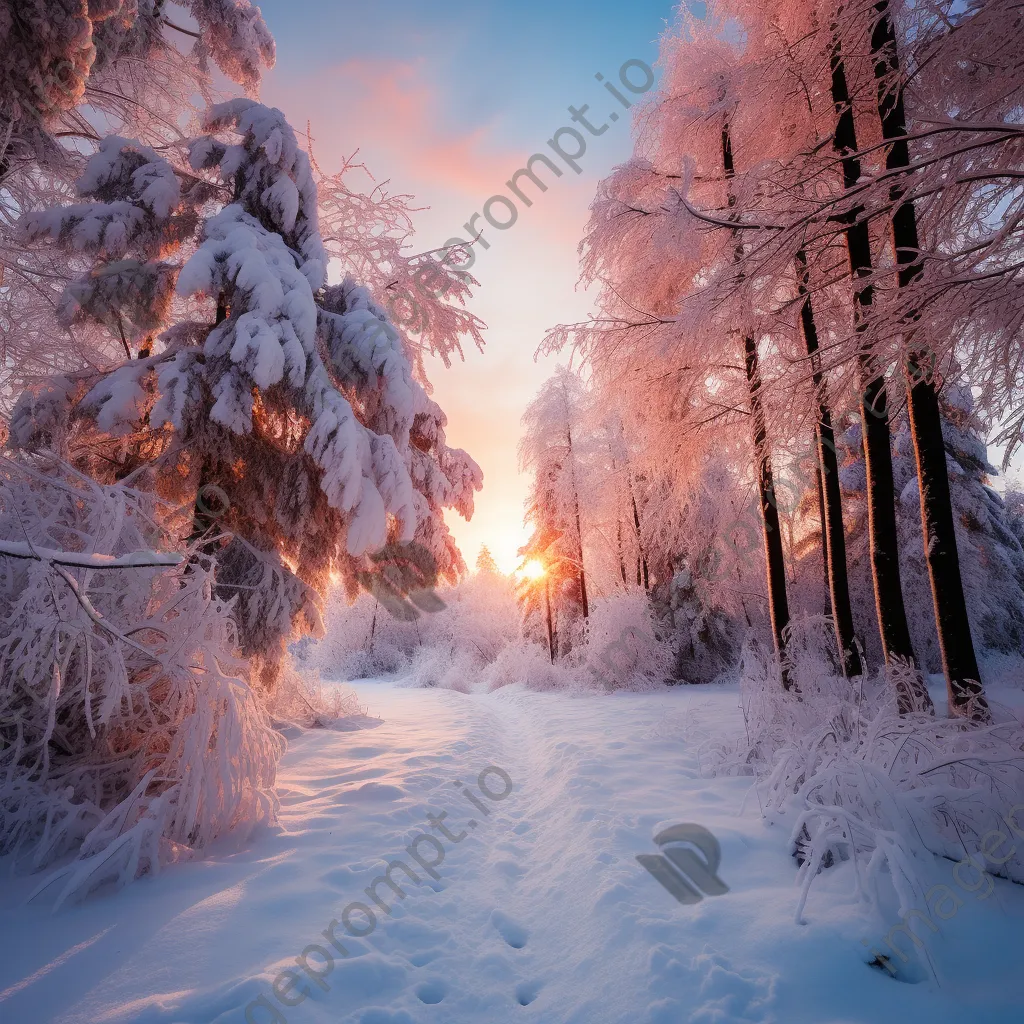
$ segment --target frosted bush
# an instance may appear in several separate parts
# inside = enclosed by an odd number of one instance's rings
[[[356,695],[350,688],[334,685],[324,686],[318,671],[296,672],[289,663],[284,670],[279,684],[266,699],[267,708],[275,723],[286,723],[303,727],[330,727],[343,718],[359,715],[363,712]]]
[[[619,688],[642,690],[663,684],[671,674],[673,661],[671,645],[656,635],[649,601],[645,592],[636,590],[613,595],[595,603],[586,632],[583,650],[583,667],[594,683],[608,690]]]
[[[367,593],[361,593],[351,605],[339,587],[328,598],[324,623],[324,637],[318,642],[304,642],[301,661],[304,671],[315,671],[330,680],[347,680],[389,675],[407,666],[415,647],[417,622],[403,622],[391,616],[387,609]]]
[[[552,665],[546,643],[524,635],[521,612],[511,579],[498,573],[479,572],[453,586],[437,590],[446,608],[410,621],[396,619],[366,593],[349,606],[338,593],[328,606],[324,640],[303,649],[303,664],[331,679],[350,679],[399,674],[405,685],[449,688],[467,692],[518,683],[531,688],[583,691],[626,689],[641,690],[662,685],[671,674],[673,655],[670,642],[659,637],[645,593],[637,591],[595,600],[588,624],[580,620],[565,625],[559,648],[567,652]]]
[[[592,691],[593,684],[581,667],[558,661],[551,665],[548,648],[526,640],[521,640],[504,648],[499,655],[481,674],[481,688],[489,691],[508,685],[520,685],[535,690],[557,690],[582,693]]]
[[[402,677],[402,684],[415,687],[440,687],[466,693],[476,688],[482,665],[479,658],[464,650],[454,653],[437,646],[425,645],[417,649]]]
[[[369,594],[364,592],[350,605],[339,590],[328,601],[324,640],[306,649],[304,663],[332,679],[351,679],[410,672],[411,685],[464,687],[459,680],[475,676],[520,635],[519,612],[510,580],[498,573],[478,573],[453,586],[440,586],[436,591],[445,608],[407,621],[396,618]]]
[[[1024,730],[1017,718],[996,708],[992,725],[982,726],[920,712],[899,715],[894,694],[908,668],[898,664],[867,679],[848,680],[836,674],[834,640],[826,618],[795,621],[787,659],[794,690],[781,689],[778,663],[747,646],[742,660],[741,689],[746,731],[733,742],[702,753],[702,763],[721,775],[745,771],[757,775],[757,788],[767,818],[789,823],[791,848],[799,861],[802,892],[797,911],[800,920],[810,889],[822,870],[840,861],[853,861],[856,895],[878,910],[888,902],[887,892],[894,889],[901,913],[924,908],[936,856],[970,864],[993,875],[1024,883],[1024,850],[1019,847],[1008,859],[994,859],[1000,849],[985,848],[985,835],[1003,830],[1013,808],[1024,808]]]
[[[245,835],[257,823],[275,819],[274,776],[283,745],[246,678],[246,665],[238,659],[230,609],[214,595],[210,565],[193,557],[173,567],[146,565],[170,545],[165,509],[152,497],[125,486],[102,486],[57,463],[0,461],[0,685],[0,850],[31,869],[58,866],[39,888],[56,895],[57,903],[80,898],[106,883],[122,885],[169,862],[197,853],[228,833]],[[138,566],[103,568],[105,557],[134,554]],[[76,552],[79,566],[54,562],[54,552]],[[48,557],[10,557],[19,544]]]

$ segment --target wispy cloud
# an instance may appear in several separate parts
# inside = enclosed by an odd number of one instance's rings
[[[294,116],[310,119],[318,160],[327,168],[358,147],[367,155],[374,173],[391,177],[402,188],[410,187],[488,195],[506,179],[521,154],[496,142],[494,124],[465,128],[456,127],[445,116],[445,101],[440,89],[428,74],[426,60],[400,61],[357,58],[287,82],[271,80],[264,97]]]

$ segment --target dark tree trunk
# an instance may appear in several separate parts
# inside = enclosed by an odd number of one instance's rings
[[[785,630],[789,622],[789,616],[783,547],[765,419],[761,399],[761,382],[756,341],[749,336],[744,339],[745,365],[750,397],[753,441],[765,546],[770,617],[777,652],[781,659],[785,651]],[[786,689],[791,689],[791,680],[783,669],[783,684]]]
[[[866,476],[869,539],[876,610],[883,652],[887,665],[895,657],[916,666],[901,587],[890,434],[885,379],[877,370],[866,343],[859,355],[862,392],[862,436]],[[853,113],[838,36],[831,52],[831,91],[837,117],[834,147],[841,158],[845,189],[851,189],[859,182],[861,173]],[[847,213],[846,243],[854,285],[856,329],[861,334],[867,329],[866,314],[873,302],[872,269],[869,229],[860,206]],[[916,681],[897,691],[898,709],[902,715],[916,709],[933,709],[923,679],[915,675]]]
[[[545,594],[546,616],[549,651],[549,658],[552,665],[554,662],[554,635],[550,595],[550,584],[549,577],[545,574]]]
[[[552,663],[559,658],[560,638],[560,633],[558,625],[558,613],[557,604],[552,608],[549,592],[547,595],[548,603],[547,607],[550,627],[551,632],[549,636],[550,648],[550,655]]]
[[[762,386],[756,338],[747,335],[744,339],[744,362],[749,395],[755,468],[762,519],[765,553],[769,611],[776,652],[780,660],[783,687],[788,690],[792,688],[792,682],[784,663],[786,644],[785,631],[789,622],[789,615],[784,556],[765,417],[761,397]],[[727,122],[723,127],[721,139],[724,174],[727,182],[734,177],[734,164],[730,129]],[[736,250],[736,262],[742,260],[742,246],[738,242]],[[728,195],[728,205],[732,208],[736,200],[730,188]]]
[[[632,509],[632,514],[636,547],[636,583],[637,587],[643,586],[646,592],[650,590],[648,564],[642,538],[642,530],[631,470],[629,463],[628,451],[625,446],[625,440],[621,422],[619,420],[619,429],[623,447],[626,452],[624,468],[625,472],[627,489]]]
[[[638,587],[642,585],[646,592],[650,590],[648,567],[645,551],[643,547],[641,525],[635,494],[630,480],[630,494],[632,506],[634,526],[637,548],[637,560],[636,581]]]
[[[811,361],[813,380],[818,407],[818,419],[815,430],[818,460],[819,497],[821,501],[823,554],[833,619],[845,676],[850,677],[861,675],[863,670],[856,644],[850,599],[844,526],[834,433],[821,366],[818,337],[808,285],[809,281],[806,257],[802,250],[797,257],[799,290],[802,296],[801,321],[806,349]]]
[[[826,597],[826,602],[823,608],[823,614],[832,614],[832,607],[830,589],[830,571],[828,559],[827,529],[821,464],[818,460],[815,465],[815,483],[819,515],[823,569],[823,575]]]
[[[578,581],[583,617],[585,621],[589,619],[589,605],[586,584],[586,577],[584,565],[584,554],[582,537],[580,504],[574,469],[571,429],[567,424],[567,434],[568,454],[571,469],[578,558]]]
[[[585,621],[589,619],[589,606],[586,582],[586,575],[583,560],[583,552],[581,544],[579,554],[580,560],[578,578],[583,617]],[[576,520],[578,533],[580,522],[579,511],[577,506]]]
[[[616,486],[616,549],[621,580],[624,587],[628,587],[623,541],[623,528],[621,510],[621,489]],[[611,461],[613,477],[617,479],[617,469],[616,460],[612,456]]]
[[[991,718],[981,684],[971,633],[958,556],[939,406],[935,388],[927,373],[928,353],[923,345],[913,346],[903,368],[909,395],[908,412],[915,451],[920,494],[924,549],[927,559],[950,714],[982,722]],[[909,148],[906,138],[906,119],[896,38],[887,0],[881,0],[875,7],[877,18],[871,38],[879,115],[885,140],[892,140],[886,155],[886,170],[909,167]],[[923,271],[914,203],[906,199],[903,181],[897,178],[889,193],[893,205],[892,234],[898,269],[898,286],[907,288]],[[908,316],[907,333],[912,334],[915,315]]]

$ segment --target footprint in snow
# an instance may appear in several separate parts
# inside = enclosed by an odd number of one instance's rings
[[[668,997],[657,998],[648,1005],[641,1024],[770,1024],[775,1024],[774,1006],[776,976],[751,967],[735,968],[727,958],[706,946],[703,952],[687,961],[677,949],[661,944],[651,951],[650,962],[651,973],[648,986],[651,995]]]
[[[433,979],[418,986],[415,991],[417,996],[422,1003],[429,1005],[438,1004],[444,999],[448,992],[448,987],[447,983],[440,979]]]
[[[520,983],[516,988],[515,993],[517,1002],[522,1006],[526,1006],[532,1003],[538,996],[543,986],[543,982],[536,980]]]
[[[427,949],[406,956],[412,965],[416,967],[423,967],[438,959],[444,955],[443,951],[439,949]]]
[[[522,949],[526,944],[529,937],[528,930],[500,911],[494,910],[491,916],[491,922],[504,940],[511,948]]]

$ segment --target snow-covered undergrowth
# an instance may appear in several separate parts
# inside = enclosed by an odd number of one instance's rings
[[[638,691],[662,686],[672,672],[673,652],[669,642],[658,638],[648,599],[642,590],[594,600],[587,625],[575,621],[558,640],[560,655],[552,665],[546,641],[540,642],[524,628],[512,581],[501,574],[476,573],[456,586],[437,591],[446,605],[445,610],[407,622],[395,618],[369,594],[362,594],[351,606],[339,595],[329,602],[323,642],[298,644],[295,652],[305,670],[319,671],[329,679],[354,679],[401,673],[403,685],[446,688],[462,691],[490,691],[513,683],[537,690],[557,689],[580,692],[624,689]]]
[[[227,833],[243,833],[276,815],[275,776],[284,741],[272,729],[263,701],[248,684],[246,664],[239,659],[229,607],[215,596],[210,566],[194,555],[172,567],[151,564],[174,546],[159,501],[127,486],[102,486],[63,465],[0,460],[0,539],[50,553],[50,558],[0,556],[0,850],[31,869],[53,868],[40,887],[61,902],[82,897],[105,883],[124,884],[165,864],[200,851]],[[75,552],[90,556],[132,556],[127,567],[103,568],[104,557],[77,559],[83,566],[52,561],[53,552]]]
[[[277,685],[272,693],[263,695],[265,704],[275,727],[296,726],[303,728],[329,727],[344,719],[362,715],[363,709],[355,693],[350,689],[335,685],[323,685],[318,672],[299,673],[293,666],[292,661],[288,658]]]
[[[672,672],[673,656],[671,644],[657,635],[649,601],[645,591],[637,590],[614,594],[595,603],[585,635],[581,661],[586,672],[606,690],[622,689],[643,690],[662,685],[668,680]]]
[[[1024,846],[1014,843],[1024,821],[1024,729],[1016,716],[995,706],[992,724],[981,726],[926,712],[898,715],[895,695],[898,669],[848,681],[836,673],[828,620],[810,619],[794,625],[787,667],[794,687],[782,689],[777,663],[747,646],[740,671],[745,731],[728,744],[715,740],[702,751],[702,764],[716,774],[753,774],[767,820],[785,822],[791,830],[790,848],[799,862],[802,893],[796,912],[799,920],[812,886],[826,868],[851,860],[856,896],[880,911],[896,897],[900,915],[927,910],[935,879],[936,856],[957,862],[954,877],[969,891],[985,873],[1024,883]]]

